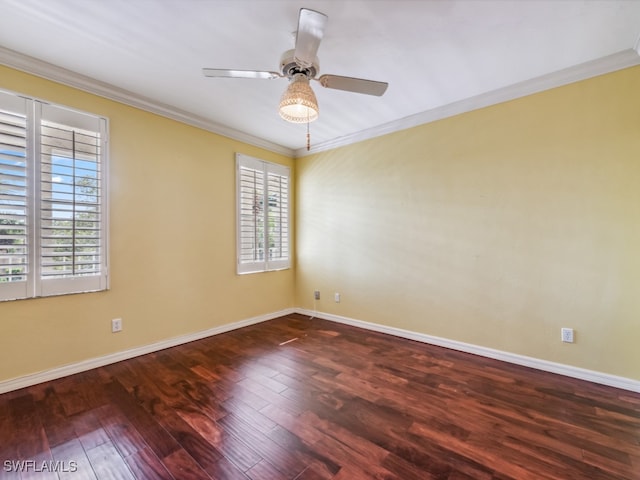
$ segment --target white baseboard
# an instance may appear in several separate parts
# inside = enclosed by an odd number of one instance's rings
[[[494,359],[557,374],[640,393],[640,381],[549,361],[489,348],[411,331],[336,315],[297,308],[294,312],[313,317],[320,318],[361,328],[451,349]]]
[[[291,308],[243,320],[213,328],[176,337],[151,344],[95,358],[88,359],[80,362],[59,367],[12,379],[0,382],[0,394],[16,390],[89,370],[150,353],[197,340],[216,335],[290,314],[295,312],[295,309]]]
[[[640,381],[544,360],[420,333],[336,315],[298,308],[291,308],[196,332],[176,337],[151,344],[47,370],[0,382],[0,394],[16,390],[89,370],[186,343],[216,335],[290,314],[296,313],[328,320],[412,340],[474,354],[544,371],[640,393]]]

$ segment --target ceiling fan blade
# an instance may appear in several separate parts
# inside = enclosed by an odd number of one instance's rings
[[[218,78],[238,78],[261,79],[272,79],[281,77],[283,76],[275,72],[265,71],[242,70],[220,69],[204,68],[203,71],[204,76]]]
[[[313,65],[316,57],[320,42],[323,38],[324,32],[328,17],[321,13],[310,9],[302,8],[299,13],[299,17],[294,56],[295,61],[303,68],[307,68]]]
[[[385,92],[388,86],[388,82],[382,82],[343,76],[331,75],[326,74],[319,77],[318,80],[323,87],[340,90],[377,96],[382,96]]]

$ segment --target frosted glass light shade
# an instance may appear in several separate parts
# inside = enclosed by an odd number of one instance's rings
[[[289,85],[282,96],[279,105],[279,114],[285,120],[292,123],[306,123],[311,122],[317,119],[319,115],[319,110],[316,97],[309,84],[309,79],[303,74],[293,76]]]

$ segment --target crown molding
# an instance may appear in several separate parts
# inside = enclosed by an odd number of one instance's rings
[[[294,150],[272,142],[206,119],[188,112],[134,93],[0,46],[0,64],[143,110],[193,126],[279,154],[294,158],[298,158],[345,146],[474,110],[505,102],[550,89],[630,67],[640,65],[640,37],[634,47],[623,51],[512,85],[409,116],[371,128],[316,144],[308,151],[304,148]]]
[[[293,157],[295,151],[286,147],[206,119],[188,112],[97,80],[0,46],[0,64],[93,94],[130,106],[193,126],[217,134],[280,154]]]
[[[295,150],[295,159],[359,142],[467,112],[512,100],[547,90],[630,67],[640,65],[640,38],[634,48],[626,50],[538,77],[432,109],[345,136],[316,144],[308,151],[304,148]]]

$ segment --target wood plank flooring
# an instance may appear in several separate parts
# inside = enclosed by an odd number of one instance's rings
[[[413,480],[640,479],[640,395],[325,321],[292,315],[0,396],[0,479],[188,479]]]

